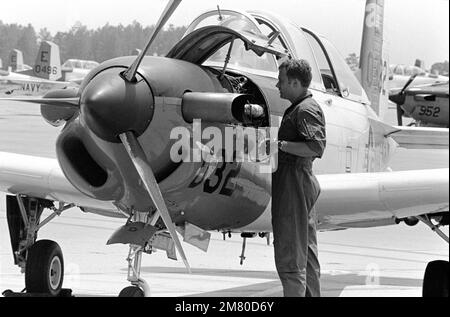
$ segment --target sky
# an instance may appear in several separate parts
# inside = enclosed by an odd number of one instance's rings
[[[177,26],[187,25],[199,14],[218,5],[222,8],[251,9],[270,11],[294,21],[298,25],[307,28],[326,37],[333,42],[344,57],[353,52],[359,56],[364,14],[365,0],[184,0],[167,23]],[[22,0],[18,1],[2,1],[0,9],[0,20],[4,23],[32,24],[36,30],[46,27],[53,35],[60,31],[67,31],[78,21],[90,28],[98,28],[108,23],[112,25],[129,24],[135,20],[146,26],[155,24],[168,1],[164,0],[39,0]],[[433,63],[449,60],[449,0],[385,0],[385,38],[388,45],[390,64],[413,64],[416,58],[423,59],[428,69]]]

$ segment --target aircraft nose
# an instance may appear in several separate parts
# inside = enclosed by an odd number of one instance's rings
[[[154,111],[154,104],[152,91],[147,82],[138,75],[137,81],[131,83],[125,80],[121,76],[122,68],[112,68],[104,71],[93,78],[85,88],[81,96],[81,105],[80,110],[81,118],[92,131],[100,138],[108,142],[119,143],[120,141],[118,137],[122,133],[130,131],[134,132],[136,136],[142,135],[148,127],[153,117]]]

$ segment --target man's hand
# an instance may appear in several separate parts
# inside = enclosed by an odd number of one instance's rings
[[[278,141],[274,140],[267,139],[262,141],[261,141],[258,147],[258,155],[263,157],[266,156],[272,156],[278,153]]]

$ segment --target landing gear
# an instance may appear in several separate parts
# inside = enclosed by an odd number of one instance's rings
[[[139,287],[133,286],[129,286],[131,287],[127,287],[120,292],[119,297],[145,297],[144,293]]]
[[[121,228],[112,236],[107,244],[121,243],[130,245],[129,252],[127,257],[128,267],[128,271],[127,280],[133,285],[123,289],[119,294],[119,297],[150,297],[151,295],[149,286],[145,280],[140,277],[142,256],[144,252],[151,253],[151,249],[148,244],[158,231],[155,226],[159,218],[159,213],[154,213],[151,217],[146,213],[136,213],[131,215],[126,225]],[[133,232],[133,235],[130,235],[126,232]]]
[[[449,297],[449,273],[450,265],[448,261],[433,261],[428,264],[424,276],[422,292],[423,297]],[[441,215],[435,215],[431,217],[427,215],[419,216],[416,218],[429,227],[445,241],[449,244],[449,237],[445,233],[440,230],[440,227],[448,225],[448,215],[445,214]],[[437,224],[433,223],[432,219],[437,222]]]
[[[140,246],[131,245],[130,248],[129,254],[127,258],[128,266],[128,280],[133,286],[126,287],[119,293],[119,297],[150,297],[150,288],[146,281],[140,278],[141,264],[142,256],[143,252],[143,248]]]
[[[429,263],[426,269],[424,277],[423,286],[423,297],[449,297],[449,271],[450,265],[448,261],[434,261]]]
[[[54,207],[53,202],[45,200],[19,196],[7,196],[7,217],[11,243],[15,264],[19,266],[25,275],[26,294],[34,294],[37,296],[61,296],[61,294],[71,294],[71,290],[65,290],[62,293],[62,287],[64,275],[64,262],[61,249],[57,243],[53,241],[47,240],[36,241],[38,232],[42,227],[64,211],[74,206],[60,203],[59,209]],[[53,210],[53,213],[47,218],[41,222],[40,220],[42,213],[45,208]],[[12,294],[17,294],[9,291]]]
[[[58,296],[62,288],[64,273],[64,262],[61,249],[56,242],[48,240],[42,240],[38,241],[28,249],[27,259],[25,269],[25,283],[27,292],[32,293],[49,294],[53,296]]]

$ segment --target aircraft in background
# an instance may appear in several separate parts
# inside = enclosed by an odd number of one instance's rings
[[[122,290],[119,296],[144,296],[150,293],[148,285],[141,275],[141,256],[157,249],[165,250],[169,258],[176,259],[178,253],[189,271],[189,264],[177,234],[177,229],[186,242],[207,251],[211,230],[242,233],[244,249],[246,238],[271,233],[271,177],[272,157],[266,154],[258,155],[257,160],[241,161],[237,157],[247,157],[260,143],[277,137],[270,130],[279,126],[288,102],[281,99],[277,87],[279,62],[288,56],[310,60],[313,76],[311,89],[324,112],[327,123],[328,146],[323,158],[315,164],[315,171],[323,191],[317,203],[319,229],[324,230],[372,227],[405,223],[413,225],[421,220],[448,242],[440,227],[448,224],[449,208],[448,169],[396,172],[386,172],[397,145],[429,148],[448,147],[448,129],[426,129],[389,126],[379,120],[363,88],[334,46],[325,38],[274,14],[220,9],[205,12],[193,21],[185,35],[165,57],[144,56],[160,31],[181,1],[171,0],[157,24],[145,48],[137,57],[122,57],[104,62],[87,75],[78,89],[52,91],[42,98],[21,98],[9,99],[41,104],[41,113],[48,122],[66,123],[56,143],[57,159],[47,159],[0,152],[0,191],[7,193],[7,218],[15,264],[24,270],[27,293],[61,294],[64,270],[62,252],[57,243],[49,240],[36,240],[39,229],[61,213],[76,206],[87,212],[113,217],[123,217],[125,224],[111,235],[108,244],[122,243],[130,246],[128,260],[128,281],[133,285]],[[424,296],[448,294],[448,261],[436,261],[429,264],[424,275]],[[364,28],[378,39],[379,30],[372,29],[383,24],[383,0],[367,0]],[[214,157],[221,156],[220,160],[208,159],[209,155],[198,161],[185,159],[211,151],[212,132],[220,136],[221,146],[214,145]],[[178,150],[172,151],[182,141],[171,138],[175,128],[194,132]],[[369,66],[364,64],[362,74],[370,88],[379,89],[381,77],[370,77]],[[245,127],[250,136],[241,149],[234,138]],[[40,220],[44,207],[54,212],[46,219]],[[231,142],[231,153],[226,151],[227,140]],[[382,91],[372,97],[379,102]],[[203,127],[196,125],[195,119],[201,119]],[[200,147],[195,141],[199,133]]]
[[[60,55],[58,46],[52,42],[48,41],[43,41],[40,46],[34,67],[29,69],[23,70],[25,67],[21,66],[23,62],[22,52],[14,49],[10,56],[16,56],[10,61],[16,66],[9,69],[16,69],[16,71],[2,71],[0,74],[0,80],[3,84],[4,93],[10,95],[19,92],[31,95],[41,95],[48,90],[77,86],[74,82],[63,81],[63,73],[61,69]]]
[[[374,27],[364,29],[361,50],[360,68],[356,74],[368,95],[374,109],[380,118],[384,117],[383,111],[389,108],[389,101],[396,103],[398,125],[403,126],[403,116],[414,119],[413,125],[420,127],[448,127],[449,105],[448,96],[449,92],[448,87],[449,77],[427,73],[424,69],[424,62],[418,59],[414,66],[394,65],[387,66],[388,57],[384,48],[382,16],[375,6],[368,6],[369,13],[366,19],[365,23]],[[409,86],[414,83],[414,87]]]
[[[23,64],[23,56],[21,51],[17,50],[13,50],[11,54],[9,71],[0,71],[0,82],[9,86],[8,87],[5,94],[12,94],[18,91],[23,92],[28,95],[42,95],[48,90],[61,88],[78,86],[86,75],[93,69],[99,65],[96,61],[69,59],[61,66],[59,47],[55,43],[48,41],[42,41],[35,64],[33,68]]]
[[[444,83],[449,81],[449,77],[431,73],[427,72],[422,68],[418,66],[392,65],[390,65],[389,69],[390,79],[388,83],[388,86],[390,90],[400,89],[404,88],[412,76],[415,76],[414,85],[418,86],[430,84],[430,85],[438,83]]]
[[[411,125],[426,127],[442,127],[449,128],[449,82],[437,83],[419,86],[409,87],[417,77],[413,75],[402,89],[394,89],[390,91],[389,99],[397,105],[397,119],[399,125],[403,125],[403,117],[411,118],[415,119]]]
[[[62,66],[62,70],[64,74],[64,80],[74,82],[80,83],[88,73],[99,65],[99,63],[95,61],[75,59],[68,59]]]
[[[33,68],[28,65],[24,64],[23,54],[22,51],[21,51],[17,49],[13,49],[10,53],[9,58],[9,63],[8,70],[14,72],[28,71],[29,70]]]
[[[15,72],[26,71],[31,69],[33,68],[29,66],[25,64],[24,64],[22,51],[18,50],[19,49],[15,49],[10,52],[8,60],[9,63],[7,69],[3,70],[2,67],[1,58],[0,60],[0,83],[3,82],[2,78],[1,76],[5,76],[11,73],[11,72]]]

